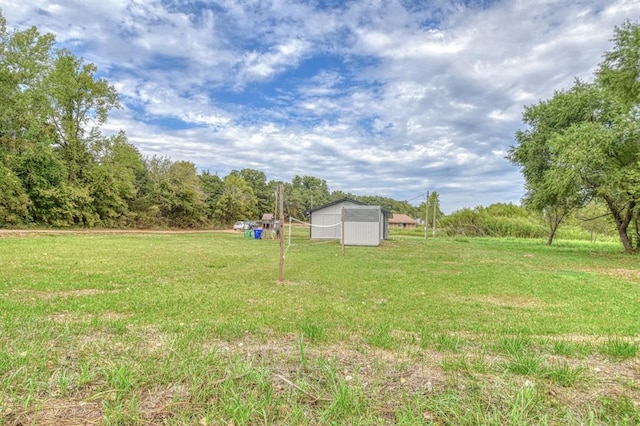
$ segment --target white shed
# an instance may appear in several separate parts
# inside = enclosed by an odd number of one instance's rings
[[[311,227],[310,234],[310,239],[334,239],[341,240],[343,236],[342,229],[342,216],[344,210],[344,245],[378,246],[382,240],[387,238],[388,232],[387,217],[390,213],[377,206],[368,205],[348,198],[344,198],[309,211]]]

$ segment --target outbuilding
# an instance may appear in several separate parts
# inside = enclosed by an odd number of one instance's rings
[[[379,206],[370,205],[347,198],[344,198],[308,211],[310,224],[310,239],[332,239],[343,240],[344,245],[378,246],[382,240],[386,239],[388,235],[388,217],[391,213],[384,210]],[[344,222],[344,232],[341,230]]]
[[[274,214],[272,213],[264,213],[262,217],[261,224],[263,229],[270,229],[273,227],[275,220]]]
[[[393,214],[388,220],[390,226],[398,228],[416,228],[416,222],[417,221],[405,214]]]

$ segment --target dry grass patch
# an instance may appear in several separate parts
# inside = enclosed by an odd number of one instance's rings
[[[113,290],[99,289],[83,289],[59,291],[40,291],[28,289],[15,289],[11,292],[21,299],[27,299],[32,301],[37,300],[50,300],[58,298],[69,298],[91,296],[115,293],[121,291],[117,289]]]
[[[627,281],[633,282],[637,283],[640,282],[640,270],[628,269],[624,269],[618,268],[620,269],[611,269],[595,271],[601,274],[616,278],[621,278]]]
[[[505,295],[500,296],[494,295],[480,296],[475,300],[480,301],[480,302],[502,307],[527,308],[539,308],[548,306],[548,304],[538,299],[530,297]]]

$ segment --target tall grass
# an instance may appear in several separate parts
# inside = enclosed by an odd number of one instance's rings
[[[379,247],[347,247],[344,254],[336,242],[309,242],[304,230],[295,230],[285,261],[285,283],[277,283],[279,250],[277,240],[256,240],[229,233],[104,234],[88,233],[41,234],[0,238],[0,414],[0,425],[85,423],[120,424],[389,424],[568,424],[629,422],[639,418],[640,391],[635,375],[638,352],[637,288],[640,276],[636,258],[624,255],[616,244],[561,241],[552,248],[539,241],[512,239],[428,239],[397,232]]]

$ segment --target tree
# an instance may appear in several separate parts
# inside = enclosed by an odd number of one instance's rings
[[[306,208],[302,196],[302,192],[300,188],[296,188],[292,183],[284,183],[284,213],[285,217],[291,217],[295,218],[299,220],[305,220],[305,216]]]
[[[106,81],[95,77],[97,69],[94,64],[86,64],[66,50],[54,50],[54,37],[49,34],[41,35],[35,27],[22,31],[7,32],[5,18],[0,14],[0,162],[18,178],[28,199],[25,205],[28,209],[30,220],[47,225],[64,226],[75,224],[90,226],[100,223],[102,214],[108,216],[110,221],[119,214],[118,209],[105,209],[105,199],[114,199],[113,192],[123,189],[110,185],[115,182],[111,178],[122,180],[122,175],[106,173],[106,168],[92,155],[91,146],[95,141],[103,139],[98,128],[106,121],[109,110],[119,105],[116,92]],[[19,192],[10,192],[20,199]]]
[[[206,214],[207,218],[211,221],[215,221],[215,215],[216,205],[224,190],[224,184],[221,178],[206,171],[199,176],[200,180],[200,184],[205,196]]]
[[[606,206],[601,202],[595,200],[578,211],[575,216],[577,220],[579,220],[582,228],[590,233],[591,242],[596,242],[597,235],[607,235],[615,228],[611,222],[611,217]]]
[[[35,27],[22,31],[7,32],[6,21],[0,12],[0,136],[5,136],[3,143],[4,147],[18,139],[29,140],[40,139],[53,136],[47,123],[47,114],[48,108],[45,91],[42,85],[43,78],[49,70],[55,39],[51,34],[41,35]]]
[[[590,84],[577,81],[572,89],[555,93],[551,99],[525,109],[524,120],[530,128],[516,134],[517,145],[510,150],[509,159],[521,167],[526,183],[525,203],[548,214],[550,226],[549,244],[563,217],[595,198],[603,200],[615,222],[621,242],[626,252],[637,251],[640,247],[640,232],[638,221],[640,214],[640,173],[638,168],[640,157],[640,79],[640,31],[637,25],[628,22],[615,29],[614,49],[604,55],[605,59],[598,69],[595,82]],[[634,233],[629,228],[633,224]]]
[[[98,67],[90,63],[86,64],[66,50],[58,50],[55,55],[51,68],[44,82],[50,105],[49,121],[54,127],[57,138],[57,145],[69,171],[69,181],[72,182],[82,177],[83,170],[91,161],[88,136],[94,133],[96,128],[106,122],[110,110],[120,106],[116,90],[105,80],[94,77]]]
[[[224,178],[224,189],[216,205],[216,217],[220,223],[228,225],[235,221],[248,218],[253,217],[257,214],[256,207],[256,198],[251,187],[238,173],[232,173]]]
[[[90,166],[86,166],[87,183],[93,200],[93,204],[103,226],[129,226],[135,222],[135,213],[131,210],[139,194],[138,179],[145,171],[144,161],[138,150],[128,142],[125,133],[121,131],[118,135],[106,138],[96,134],[90,145],[91,153],[93,160]]]
[[[590,194],[581,188],[579,180],[566,171],[566,164],[556,162],[558,153],[551,145],[552,139],[578,123],[592,120],[600,104],[597,87],[577,80],[570,91],[557,91],[552,99],[526,108],[522,120],[529,126],[528,130],[516,132],[517,147],[512,147],[508,158],[515,164],[519,165],[525,178],[525,196],[523,200],[525,206],[542,213],[549,230],[547,244],[551,246],[558,227],[567,216],[590,200]]]
[[[147,167],[149,171],[150,187],[147,194],[150,212],[154,213],[153,224],[164,225],[174,227],[190,228],[200,226],[206,223],[206,212],[205,195],[201,188],[195,165],[185,161],[172,162],[165,158],[155,156],[147,160]]]
[[[416,217],[416,207],[410,204],[406,201],[398,201],[391,198],[379,196],[357,196],[356,200],[367,204],[376,205],[380,205],[382,209],[395,213],[406,214],[411,217]]]
[[[20,225],[26,223],[28,219],[28,208],[30,201],[22,186],[20,179],[16,176],[12,170],[0,163],[0,187],[3,188],[0,194],[0,226]]]
[[[605,53],[604,58],[596,74],[597,80],[600,86],[613,93],[625,110],[632,110],[636,108],[640,99],[640,24],[627,21],[614,29],[614,49]]]
[[[238,173],[252,189],[256,199],[256,210],[258,214],[270,212],[273,212],[275,197],[275,193],[267,184],[266,175],[260,171],[252,169],[243,169]]]
[[[328,186],[326,180],[311,176],[303,176],[303,177],[296,175],[292,180],[291,184],[292,198],[296,198],[300,200],[305,211],[321,206],[329,202],[330,196]]]

